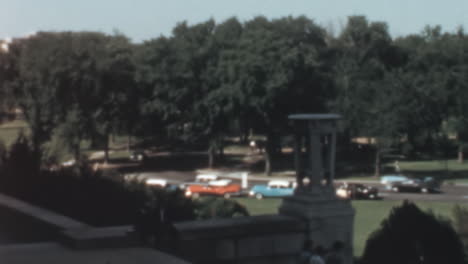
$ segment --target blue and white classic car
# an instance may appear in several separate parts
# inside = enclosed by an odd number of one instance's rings
[[[264,197],[280,197],[289,196],[293,195],[295,187],[296,187],[296,183],[285,180],[273,180],[269,181],[267,185],[257,185],[253,186],[249,193],[249,196],[254,197],[258,199],[262,199]]]
[[[409,178],[405,176],[401,175],[384,175],[386,176],[382,176],[380,182],[383,185],[385,185],[385,188],[390,190],[393,184],[406,181],[410,179]]]

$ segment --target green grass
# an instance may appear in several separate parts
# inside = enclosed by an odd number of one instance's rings
[[[13,144],[18,137],[19,134],[22,129],[23,128],[13,127],[8,127],[6,128],[0,128],[0,141],[2,141],[8,147]]]
[[[394,206],[401,204],[401,201],[353,201],[352,204],[356,211],[354,226],[354,256],[361,256],[365,247],[365,243],[370,234],[378,228],[383,219],[387,217]],[[246,206],[252,215],[271,214],[276,214],[281,203],[281,199],[274,198],[259,200],[248,198],[237,198],[237,201]],[[452,209],[456,203],[444,202],[431,202],[421,201],[416,203],[422,210],[432,210],[435,214],[450,218],[452,217]]]
[[[26,128],[27,126],[27,122],[24,120],[14,120],[10,122],[1,123],[0,125],[0,129],[5,128]]]
[[[13,121],[0,124],[0,141],[1,141],[8,147],[15,142],[20,132],[22,131],[27,134],[29,132],[27,124],[24,120],[15,120]]]
[[[450,172],[464,171],[468,171],[468,162],[460,163],[456,160],[431,160],[429,161],[400,161],[399,164],[401,170],[404,171],[443,171],[447,169]]]

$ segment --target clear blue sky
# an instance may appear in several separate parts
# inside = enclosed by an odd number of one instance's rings
[[[163,35],[171,35],[171,30],[178,22],[186,20],[190,24],[201,22],[213,17],[218,23],[232,16],[236,16],[242,21],[248,20],[258,15],[263,15],[269,18],[277,18],[290,15],[296,16],[303,15],[313,19],[318,23],[325,26],[334,24],[337,31],[349,15],[365,15],[371,21],[386,21],[393,36],[397,36],[421,32],[425,25],[441,25],[445,31],[454,31],[458,25],[463,25],[468,31],[468,0],[229,0],[92,0],[0,0],[0,39],[8,37],[17,37],[36,31],[60,31],[67,30],[78,31],[82,30],[99,31],[110,33],[117,30],[130,37],[133,41],[138,42]]]

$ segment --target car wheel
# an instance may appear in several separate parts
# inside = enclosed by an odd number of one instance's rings
[[[192,196],[192,198],[196,199],[200,197],[199,193],[193,193]]]
[[[376,198],[374,194],[370,194],[369,197],[371,199],[375,199]]]
[[[258,194],[255,194],[256,199],[260,200],[263,199],[263,195],[260,193],[256,193]]]
[[[228,193],[226,193],[222,196],[226,199],[228,199],[232,196]]]
[[[395,192],[399,192],[400,191],[398,187],[392,187],[392,190]]]
[[[428,189],[426,188],[421,188],[421,192],[424,193],[428,193]]]

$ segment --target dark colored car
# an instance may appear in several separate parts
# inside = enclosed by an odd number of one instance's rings
[[[392,191],[397,192],[414,192],[431,193],[440,192],[440,182],[431,177],[427,177],[423,179],[416,179],[418,178],[411,179],[405,180],[407,181],[397,182],[393,184],[392,185]]]
[[[378,191],[378,189],[373,187],[363,185],[363,184],[352,183],[350,184],[344,184],[338,187],[336,191],[337,196],[342,198],[353,199],[375,199],[379,198]]]

